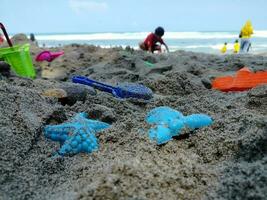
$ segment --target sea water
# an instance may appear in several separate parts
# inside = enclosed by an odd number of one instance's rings
[[[135,49],[138,49],[138,43],[143,40],[150,32],[140,32],[124,33],[58,33],[39,34],[35,34],[36,39],[37,39],[40,46],[53,47],[74,43],[83,44],[87,44],[99,46],[104,48],[117,47],[124,47],[129,46]],[[236,39],[238,39],[239,31],[220,32],[212,31],[208,31],[204,32],[166,32],[163,38],[168,45],[170,49],[170,51],[183,50],[198,52],[215,53],[220,53],[220,49],[225,41],[228,43],[228,52],[231,53],[233,52],[233,45]],[[267,52],[267,30],[262,30],[260,31],[254,31],[254,35],[251,39],[252,44],[250,53],[256,53]]]

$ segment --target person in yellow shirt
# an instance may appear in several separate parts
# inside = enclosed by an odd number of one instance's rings
[[[224,53],[222,54],[226,53],[227,49],[227,44],[226,41],[221,49],[221,53]]]
[[[234,53],[238,53],[240,49],[239,41],[237,39],[234,44]]]
[[[244,26],[242,28],[239,36],[241,41],[240,48],[240,52],[245,53],[247,53],[249,50],[249,48],[251,45],[250,39],[252,34],[253,34],[253,29],[252,24],[250,20],[248,20]]]

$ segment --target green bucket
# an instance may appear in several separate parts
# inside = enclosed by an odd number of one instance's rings
[[[7,48],[0,48],[0,59],[2,58],[3,60],[9,64],[14,72],[18,75],[23,77],[34,78],[35,78],[35,71],[33,66],[32,61],[29,50],[30,46],[29,44],[25,44],[23,45],[19,45]]]

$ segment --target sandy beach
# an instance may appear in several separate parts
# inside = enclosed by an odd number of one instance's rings
[[[215,77],[232,74],[246,65],[253,71],[267,70],[267,54],[255,55],[219,55],[179,51],[158,55],[135,50],[118,48],[105,49],[95,46],[75,44],[49,49],[51,51],[65,51],[64,55],[50,63],[46,62],[38,63],[34,61],[35,55],[48,48],[40,48],[31,42],[31,52],[38,77],[33,80],[14,76],[0,76],[0,199],[118,199],[140,200],[153,199],[267,199],[267,85],[262,85],[247,91],[225,93],[210,89],[211,80]],[[56,157],[52,155],[59,149],[59,144],[44,137],[43,129],[45,125],[63,123],[79,112],[87,112],[92,119],[97,119],[111,124],[111,128],[97,134],[100,146],[99,150],[91,154],[79,154],[72,156]],[[42,95],[46,89],[65,87],[70,84],[73,75],[81,75],[111,84],[126,82],[140,83],[152,89],[155,98],[149,102],[140,102],[129,100],[120,100],[107,93],[99,91],[95,94],[88,92],[85,97],[66,105],[62,105],[57,98]],[[146,114],[152,109],[159,106],[168,106],[180,111],[184,114],[202,113],[212,116],[213,125],[190,132],[186,130],[178,137],[164,145],[158,146],[149,140],[148,133],[149,126],[145,121]],[[12,40],[15,44],[28,42],[22,35]],[[147,65],[146,61],[154,65]]]

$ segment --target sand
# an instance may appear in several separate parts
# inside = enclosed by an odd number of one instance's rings
[[[34,63],[38,72],[38,77],[34,80],[14,76],[9,77],[1,76],[0,85],[0,199],[127,199],[131,200],[164,199],[267,199],[267,85],[260,86],[247,91],[235,93],[225,93],[209,89],[211,79],[220,75],[232,74],[245,65],[255,71],[267,69],[267,55],[213,55],[180,51],[159,55],[154,55],[139,51],[134,51],[129,48],[125,50],[121,48],[105,49],[93,46],[73,44],[59,48],[51,48],[52,51],[64,50],[65,54],[51,63]],[[91,118],[100,120],[113,124],[110,128],[98,134],[100,149],[92,154],[83,154],[61,157],[53,156],[59,147],[58,143],[45,139],[43,132],[44,125],[59,124],[73,117],[78,112],[87,112]],[[130,82],[141,83],[151,88],[154,93],[154,98],[150,103],[116,99],[112,95],[98,91],[96,95],[90,92],[80,101],[63,105],[54,97],[48,97],[41,95],[46,89],[65,87],[73,75],[83,75],[112,84],[120,82]],[[190,132],[185,129],[181,135],[164,145],[158,146],[149,140],[148,135],[149,126],[145,121],[146,113],[157,106],[169,106],[180,111],[185,115],[196,113],[210,114],[214,121],[213,125]],[[31,52],[33,57],[43,49],[32,44]],[[147,65],[144,61],[154,62],[154,66]]]

